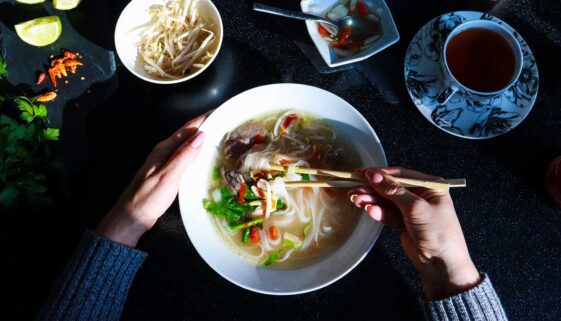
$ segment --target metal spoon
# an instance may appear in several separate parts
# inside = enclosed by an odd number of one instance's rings
[[[378,23],[379,22],[374,16],[368,15],[365,19],[355,16],[348,16],[337,22],[318,16],[297,11],[282,9],[258,3],[254,3],[253,8],[256,11],[268,13],[289,18],[301,20],[311,20],[327,24],[335,28],[337,34],[341,30],[348,28],[352,30],[350,36],[350,40],[363,40],[377,33],[379,28]]]

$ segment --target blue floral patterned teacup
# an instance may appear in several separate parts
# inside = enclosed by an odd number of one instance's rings
[[[501,94],[515,83],[521,74],[523,63],[523,57],[520,45],[514,35],[508,30],[496,22],[487,20],[473,20],[459,25],[452,30],[447,37],[445,42],[440,60],[441,60],[444,84],[441,91],[437,97],[437,101],[440,105],[444,105],[453,95],[459,95],[464,99],[479,100],[492,98]],[[486,92],[472,89],[458,81],[451,71],[446,58],[448,46],[451,40],[459,34],[470,29],[485,29],[494,32],[503,38],[512,50],[514,61],[514,65],[513,76],[507,84],[498,90]]]

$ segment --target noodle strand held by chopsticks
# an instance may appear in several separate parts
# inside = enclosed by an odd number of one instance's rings
[[[145,70],[150,74],[167,79],[178,79],[198,69],[202,68],[213,55],[210,51],[211,46],[215,41],[216,35],[208,28],[210,24],[202,18],[189,0],[182,1],[172,0],[163,5],[154,5],[149,8],[152,20],[141,34],[141,40],[139,44],[139,54]]]

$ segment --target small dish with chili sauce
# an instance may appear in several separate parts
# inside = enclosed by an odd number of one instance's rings
[[[349,38],[348,30],[343,29],[337,33],[329,26],[312,21],[306,21],[308,32],[324,61],[330,68],[360,61],[368,58],[395,43],[399,40],[399,33],[389,9],[384,0],[302,0],[301,7],[303,12],[322,16],[334,21],[340,20],[347,16],[358,16],[363,19],[368,19],[376,21],[377,30],[373,31],[373,35],[363,40],[353,41]]]

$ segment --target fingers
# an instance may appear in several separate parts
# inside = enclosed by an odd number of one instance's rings
[[[358,207],[364,207],[368,204],[370,204],[374,203],[378,201],[374,195],[372,194],[352,194],[350,197],[351,202],[356,203],[354,204]]]
[[[396,207],[388,201],[380,197],[373,194],[362,194],[358,193],[349,195],[350,200],[358,207],[364,208],[371,218],[389,225],[398,230],[401,230],[403,226],[403,221],[400,213]]]
[[[173,134],[167,139],[161,142],[164,145],[162,149],[172,152],[176,150],[182,144],[196,133],[201,125],[212,112],[212,110],[194,119],[187,122],[182,126]],[[164,150],[161,151],[164,152]]]
[[[444,179],[441,177],[425,174],[414,170],[398,167],[388,167],[386,168],[380,168],[382,171],[389,175],[397,177],[403,177],[424,180],[440,180]]]
[[[182,126],[173,134],[169,137],[156,145],[150,154],[145,164],[146,170],[146,176],[150,175],[151,173],[160,168],[160,166],[167,162],[177,149],[189,139],[193,137],[197,132],[199,128],[213,110],[212,110],[194,119],[187,122]]]
[[[361,167],[354,170],[360,173],[364,173],[369,170],[378,170],[382,171],[387,174],[396,177],[400,177],[417,179],[426,180],[441,180],[444,178],[437,176],[425,174],[414,170],[398,167],[370,167],[372,168]]]
[[[402,186],[390,175],[381,169],[369,169],[365,172],[365,176],[371,187],[377,194],[393,203],[403,214],[408,213],[413,207],[415,203],[424,202],[424,200]]]
[[[369,187],[354,187],[356,188],[352,188],[347,192],[348,197],[350,197],[355,194],[374,194],[374,191]]]
[[[178,181],[181,177],[185,169],[189,163],[193,161],[198,154],[201,148],[205,138],[205,133],[200,131],[179,147],[164,166],[161,168],[162,176],[167,177],[172,177]]]
[[[403,230],[404,224],[402,217],[398,211],[390,207],[386,206],[381,206],[378,204],[369,204],[365,206],[365,210],[371,218],[375,220],[389,225],[393,228],[399,231]]]

